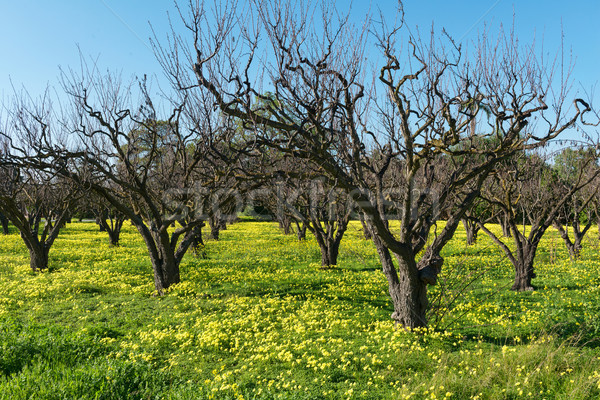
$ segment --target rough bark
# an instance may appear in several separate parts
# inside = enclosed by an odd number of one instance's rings
[[[291,228],[291,224],[292,222],[288,215],[283,214],[278,216],[278,220],[280,231],[281,229],[285,236],[291,234],[292,229]]]
[[[50,247],[38,242],[37,243],[33,242],[25,241],[26,245],[28,248],[30,256],[30,266],[33,271],[39,271],[44,270],[48,268],[48,264],[49,254]]]
[[[2,230],[2,232],[4,235],[8,235],[9,233],[9,226],[7,217],[1,213],[0,214],[0,222]]]
[[[96,222],[100,227],[100,232],[107,232],[109,237],[109,241],[112,246],[119,246],[120,234],[123,224],[125,220],[125,217],[121,215],[117,215],[116,217],[100,215],[96,217]]]
[[[210,236],[211,239],[215,240],[219,240],[220,232],[221,228],[222,230],[222,225],[220,215],[217,214],[219,213],[216,213],[209,216]]]
[[[366,224],[365,218],[363,213],[359,213],[359,218],[362,226],[364,238],[367,240],[371,240],[372,236],[371,232],[368,227],[367,222]]]
[[[339,246],[340,242],[336,240],[328,240],[319,244],[321,252],[321,264],[323,268],[329,268],[333,266],[337,265],[337,260],[339,252]]]
[[[498,222],[501,226],[503,234],[503,237],[507,237],[508,238],[512,236],[509,224],[508,225],[507,217],[505,216],[499,216],[498,218]]]
[[[534,286],[532,284],[532,279],[536,277],[534,270],[534,261],[537,245],[529,245],[524,250],[523,255],[518,257],[517,261],[514,265],[515,273],[515,280],[511,289],[515,291],[530,291],[534,290]]]
[[[206,253],[204,250],[204,244],[202,236],[202,228],[206,225],[203,223],[198,225],[192,238],[192,243],[191,245],[194,256],[201,258],[207,258]]]
[[[296,221],[297,232],[296,230],[297,236],[299,241],[302,241],[306,239],[306,233],[307,227],[306,229],[306,224]]]
[[[215,224],[211,223],[210,226],[210,238],[214,240],[219,240],[220,231],[220,227],[219,224]]]
[[[159,294],[163,294],[164,290],[176,283],[180,283],[179,263],[173,250],[166,230],[154,230],[150,231],[144,224],[134,224],[141,234],[149,251],[154,275],[155,288]]]
[[[467,245],[473,245],[475,244],[477,240],[477,236],[479,229],[476,222],[465,218],[463,218],[462,221],[464,227],[466,232],[466,241]]]
[[[581,231],[578,222],[574,223],[572,231],[573,235],[573,239],[571,239],[568,231],[564,228],[562,224],[557,221],[553,221],[553,225],[558,231],[566,246],[568,250],[569,254],[571,260],[575,260],[580,257],[580,253],[582,249],[582,242],[584,237],[587,232],[591,227],[591,220]]]
[[[322,268],[330,268],[337,265],[337,260],[339,252],[339,248],[340,244],[348,225],[349,218],[336,221],[328,221],[325,223],[326,229],[322,228],[320,221],[313,221],[309,224],[304,223],[315,237],[321,252],[321,264]]]
[[[393,254],[398,262],[398,270],[395,266],[389,250],[377,236],[372,236],[382,265],[382,270],[388,281],[388,286],[394,310],[391,317],[397,324],[408,329],[412,329],[427,326],[427,318],[426,313],[428,305],[426,283],[420,279],[417,271],[417,267],[413,257],[410,255]]]

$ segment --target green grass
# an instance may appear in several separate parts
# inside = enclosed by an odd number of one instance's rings
[[[301,244],[293,235],[283,236],[274,223],[241,222],[222,232],[221,240],[206,242],[206,260],[187,255],[181,267],[182,281],[162,297],[155,296],[150,264],[141,238],[131,226],[125,226],[120,247],[109,247],[107,237],[92,224],[71,223],[60,236],[50,254],[51,272],[30,273],[27,251],[17,233],[0,238],[0,399],[322,399],[480,398],[485,399],[595,399],[600,397],[600,317],[600,262],[596,230],[590,233],[580,261],[570,262],[559,236],[552,230],[545,237],[538,255],[536,291],[518,294],[508,290],[512,282],[512,266],[486,237],[481,235],[476,246],[467,247],[461,230],[444,251],[445,262],[441,284],[430,290],[432,330],[410,333],[393,326],[386,284],[372,244],[361,237],[360,224],[354,222],[342,244],[338,267],[332,270],[319,270],[320,253],[313,239]]]

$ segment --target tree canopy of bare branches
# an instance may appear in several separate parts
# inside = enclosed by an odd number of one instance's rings
[[[214,4],[192,2],[179,12],[188,31],[184,36],[174,33],[167,45],[156,44],[156,53],[173,85],[184,93],[210,93],[214,105],[246,128],[246,140],[258,149],[274,149],[289,156],[311,161],[348,193],[367,219],[386,276],[394,308],[393,319],[406,328],[426,326],[427,284],[435,284],[443,262],[440,254],[496,165],[516,153],[544,145],[575,124],[590,107],[581,99],[568,99],[568,81],[555,81],[553,65],[537,55],[533,47],[521,46],[511,32],[501,32],[496,40],[484,34],[468,52],[443,33],[423,38],[405,28],[401,9],[393,22],[388,16],[366,17],[363,25],[354,25],[349,17],[327,2],[290,3],[273,0],[257,1],[236,8],[232,3]],[[396,198],[401,200],[399,211],[400,230],[390,228],[385,186],[394,163],[398,163],[401,184],[394,188]],[[433,241],[425,241],[432,227],[437,227]],[[486,138],[490,146],[478,145]],[[438,227],[442,215],[447,222]]]

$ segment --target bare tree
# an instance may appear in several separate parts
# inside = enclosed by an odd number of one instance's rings
[[[465,215],[461,221],[464,227],[466,234],[466,241],[467,245],[474,245],[477,240],[477,236],[479,228],[475,219],[470,212],[466,212]]]
[[[26,171],[21,169],[18,176],[19,181],[10,191],[0,194],[0,206],[12,223],[18,230],[30,253],[30,266],[33,271],[40,271],[48,268],[48,256],[51,247],[69,218],[69,209],[73,202],[74,189],[65,182],[54,182],[51,178],[30,170]]]
[[[584,173],[584,169],[578,172],[566,187],[555,172],[538,154],[528,155],[521,153],[509,162],[504,163],[501,169],[496,172],[492,178],[492,182],[487,186],[482,196],[488,203],[500,207],[504,212],[511,234],[515,246],[513,250],[499,237],[480,221],[478,223],[480,227],[502,250],[513,265],[515,272],[515,280],[511,290],[522,291],[533,290],[532,279],[536,277],[534,263],[538,247],[545,232],[555,221],[561,210],[578,191],[590,183],[595,177]]]
[[[485,179],[498,163],[518,151],[534,148],[552,139],[571,126],[589,107],[579,99],[571,109],[565,106],[566,86],[562,86],[557,98],[550,98],[553,72],[530,48],[521,48],[510,34],[501,36],[496,43],[483,37],[468,60],[460,47],[444,35],[423,41],[408,31],[404,48],[401,44],[403,14],[398,15],[398,24],[388,26],[384,15],[379,25],[367,18],[363,26],[352,26],[348,14],[341,13],[328,3],[293,5],[273,0],[252,2],[244,11],[220,5],[210,9],[203,4],[191,3],[189,9],[181,14],[191,40],[174,35],[169,46],[157,47],[157,55],[174,85],[189,93],[204,89],[209,91],[220,110],[254,130],[249,142],[314,162],[354,200],[367,219],[387,279],[394,308],[393,319],[403,326],[410,328],[426,325],[427,284],[435,284],[443,262],[440,253],[476,197]],[[403,186],[396,188],[402,201],[400,212],[401,227],[397,231],[390,228],[386,211],[386,178],[395,159],[400,161]],[[447,221],[428,245],[426,238],[442,215],[440,210],[446,210]],[[479,149],[474,142],[482,137],[495,137],[497,145],[489,149]],[[533,129],[528,125],[537,116],[544,123]],[[372,69],[367,59],[380,63],[380,68]],[[480,132],[474,133],[473,124],[483,126]],[[369,52],[374,48],[381,50],[378,56]],[[192,67],[195,76],[190,76],[186,66]],[[483,107],[487,112],[486,118],[480,117]],[[272,95],[262,95],[267,86]],[[553,107],[551,115],[546,112],[549,104]],[[421,251],[423,255],[417,263],[416,255]]]
[[[95,217],[95,222],[99,225],[100,231],[108,233],[109,238],[109,243],[113,246],[119,246],[120,235],[123,225],[126,220],[126,216],[110,205],[103,199],[101,198],[96,201],[96,205],[93,207],[92,211]]]
[[[593,201],[597,196],[599,187],[596,180],[573,194],[560,210],[553,222],[553,226],[558,230],[569,252],[569,256],[573,260],[579,258],[582,247],[582,241],[594,222],[594,212]],[[580,148],[576,149],[566,148],[554,158],[554,167],[562,183],[567,189],[573,185],[577,185],[580,174],[587,179],[598,174],[597,157],[593,148]]]
[[[326,177],[320,177],[315,174],[306,173],[309,169],[305,162],[304,167],[300,168],[303,172],[300,179],[288,178],[279,182],[276,189],[276,194],[282,208],[280,212],[292,217],[297,223],[297,227],[299,234],[304,230],[310,231],[316,240],[321,252],[321,266],[326,269],[337,265],[340,244],[347,229],[354,208],[345,192]]]
[[[42,115],[48,112],[49,105],[42,99],[36,108],[37,113],[27,111],[24,107],[27,101],[23,98],[18,98],[14,103],[14,108],[7,110],[0,135],[4,140],[3,150],[0,154],[0,209],[18,230],[30,254],[30,266],[33,271],[40,271],[48,268],[48,256],[51,248],[70,216],[70,209],[77,199],[79,191],[75,186],[61,177],[33,168],[29,162],[24,162],[24,157],[29,155],[30,139],[48,137],[50,128],[42,120]]]
[[[38,117],[41,125],[54,127],[69,133],[69,142],[61,142],[45,136],[43,132],[32,137],[28,144],[32,157],[22,156],[40,171],[63,177],[103,199],[112,209],[128,218],[140,233],[147,247],[152,265],[156,290],[161,293],[171,285],[180,281],[179,266],[187,250],[197,238],[197,228],[204,223],[202,218],[188,220],[189,210],[195,208],[194,173],[199,164],[205,161],[210,148],[226,138],[229,132],[221,123],[224,119],[220,117],[199,96],[175,96],[167,101],[165,108],[170,110],[162,119],[149,94],[145,79],[125,85],[120,78],[110,74],[104,75],[84,63],[80,74],[72,72],[63,74],[62,85],[72,103],[62,107],[63,114]]]

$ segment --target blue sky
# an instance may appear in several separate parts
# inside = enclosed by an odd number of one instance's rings
[[[175,10],[171,1],[109,0],[61,0],[52,2],[38,0],[3,1],[0,22],[0,98],[12,94],[10,79],[19,88],[22,84],[33,94],[41,92],[47,84],[56,84],[60,66],[76,68],[79,64],[78,45],[85,57],[98,58],[101,68],[122,71],[124,77],[161,74],[159,67],[148,45],[148,39],[151,35],[149,21],[161,35],[168,30],[167,12],[174,16]],[[597,19],[600,14],[600,0],[546,1],[530,0],[526,1],[494,0],[464,1],[408,0],[404,3],[407,24],[427,33],[433,21],[437,28],[445,27],[453,37],[467,42],[474,39],[486,23],[496,28],[500,24],[511,26],[514,14],[516,30],[522,41],[529,41],[536,37],[538,44],[543,39],[545,49],[554,53],[560,46],[562,24],[565,36],[565,43],[577,59],[574,74],[575,88],[588,87],[600,80],[600,32]],[[397,1],[373,1],[370,6],[385,11],[395,9]],[[370,5],[364,1],[354,3],[353,12],[360,16]],[[350,3],[338,0],[337,8],[346,9]]]

